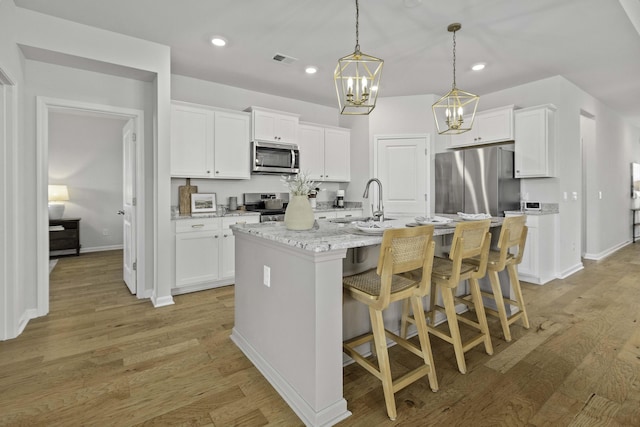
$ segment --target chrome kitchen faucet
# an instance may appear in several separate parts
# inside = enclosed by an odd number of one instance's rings
[[[370,184],[373,182],[377,182],[379,189],[379,194],[377,206],[377,210],[373,211],[373,203],[371,206],[372,212],[372,216],[378,219],[378,221],[383,222],[384,220],[384,209],[382,199],[383,201],[383,192],[382,185],[379,179],[375,178],[370,178],[366,184],[364,192],[362,198],[368,198]]]

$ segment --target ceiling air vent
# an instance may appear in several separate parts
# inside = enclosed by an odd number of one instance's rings
[[[274,61],[286,64],[290,64],[297,61],[298,59],[280,53],[276,53],[273,57]]]

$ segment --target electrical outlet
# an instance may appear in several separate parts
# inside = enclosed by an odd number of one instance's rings
[[[269,267],[265,265],[264,267],[263,274],[263,284],[268,287],[270,287],[270,267]]]
[[[104,228],[102,232],[103,236],[109,236],[109,229],[105,228]]]

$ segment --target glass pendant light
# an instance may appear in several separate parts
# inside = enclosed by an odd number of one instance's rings
[[[437,128],[438,134],[458,134],[466,132],[472,129],[478,103],[479,97],[471,93],[460,90],[456,87],[456,73],[455,69],[456,61],[456,31],[461,29],[461,23],[453,23],[448,26],[448,31],[453,33],[453,79],[452,90],[432,105],[432,109]]]
[[[359,37],[359,9],[358,0],[356,0],[356,43],[354,52],[340,59],[334,73],[334,78],[339,105],[340,113],[344,115],[368,115],[375,107],[380,86],[380,81],[384,60],[360,52]]]

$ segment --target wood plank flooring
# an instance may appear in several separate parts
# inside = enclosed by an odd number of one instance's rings
[[[233,322],[234,291],[232,286],[175,297],[174,306],[154,309],[149,301],[131,296],[121,279],[121,250],[61,258],[51,275],[50,315],[31,321],[20,338],[0,343],[0,425],[5,426],[132,426],[136,425],[243,426],[298,426],[302,423],[229,338]],[[344,393],[353,415],[339,425],[344,426],[400,425],[405,426],[600,426],[640,426],[640,244],[633,244],[600,262],[587,262],[585,270],[543,286],[522,284],[533,328],[525,331],[519,322],[512,326],[513,342],[503,342],[497,319],[489,319],[495,354],[489,357],[479,346],[467,353],[468,374],[458,373],[452,347],[435,337],[431,338],[440,391],[431,393],[426,378],[397,393],[398,421],[388,421],[380,382],[356,364],[344,368]],[[390,352],[396,376],[414,365],[414,358],[395,346]]]

